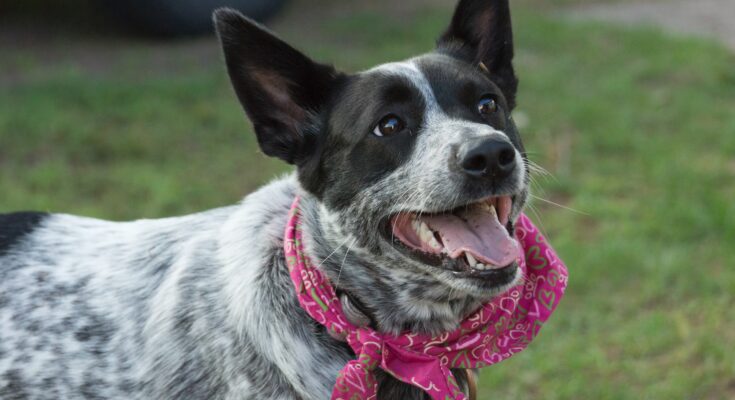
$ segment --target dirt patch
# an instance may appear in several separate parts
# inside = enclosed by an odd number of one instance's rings
[[[667,1],[648,1],[614,4],[603,4],[587,5],[566,9],[565,14],[577,19],[596,19],[632,25],[637,24],[647,24],[659,26],[667,31],[679,34],[696,35],[717,39],[735,52],[735,0],[700,0],[696,1],[686,0]]]

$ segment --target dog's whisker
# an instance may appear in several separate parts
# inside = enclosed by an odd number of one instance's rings
[[[529,209],[534,215],[535,216],[539,226],[539,231],[545,236],[547,236],[545,226],[541,217],[536,207],[532,204],[528,204]]]
[[[537,163],[529,159],[525,159],[525,163],[529,171],[533,174],[538,175],[545,178],[550,179],[557,181],[556,177],[549,171]]]
[[[331,256],[333,256],[349,239],[350,238],[346,239],[336,247],[333,249],[331,253],[322,260],[316,267],[317,268],[321,267]]]
[[[547,199],[542,198],[531,194],[530,196],[538,200],[548,204],[553,205],[568,211],[582,215],[586,216],[590,216],[591,214],[582,211],[569,207],[565,206]]]
[[[346,251],[339,269],[338,274],[336,279],[335,288],[339,288],[339,283],[344,265],[347,257],[352,247],[355,243],[355,239],[353,239]]]

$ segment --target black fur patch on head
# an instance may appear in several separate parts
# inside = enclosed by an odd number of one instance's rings
[[[299,174],[302,185],[332,208],[339,209],[349,205],[354,195],[360,190],[371,185],[409,159],[424,118],[426,104],[417,87],[403,76],[374,71],[350,77],[336,98],[335,103],[330,108],[320,135],[318,158],[313,160],[317,165],[310,169],[300,169]],[[372,133],[382,117],[393,115],[401,119],[405,124],[403,131],[390,136],[379,137]]]
[[[446,114],[453,118],[479,123],[488,124],[494,128],[505,133],[521,154],[525,152],[520,136],[511,117],[512,109],[508,99],[498,86],[482,69],[458,59],[444,56],[440,54],[431,54],[418,59],[417,64],[429,83],[439,105]],[[499,102],[500,108],[489,120],[483,119],[477,111],[477,103],[485,95],[491,95]]]
[[[0,256],[4,255],[24,237],[32,232],[43,220],[49,214],[38,212],[16,212],[18,213],[0,214]]]
[[[506,98],[510,111],[515,107],[518,82],[512,63],[514,53],[512,27],[509,0],[461,0],[458,5],[449,27],[437,42],[437,46],[440,51],[479,66],[481,62],[495,83],[499,86]]]
[[[504,95],[500,88],[479,68],[457,59],[440,54],[430,54],[419,58],[416,62],[418,67],[426,78],[439,105],[446,114],[452,118],[483,124],[488,123],[496,129],[503,131],[506,117],[510,115],[510,108]],[[491,95],[500,103],[500,111],[495,113],[490,121],[484,119],[477,111],[477,105],[481,98],[487,95]]]

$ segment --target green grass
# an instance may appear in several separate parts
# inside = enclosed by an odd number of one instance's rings
[[[541,225],[570,268],[570,287],[560,307],[529,350],[483,372],[481,399],[726,399],[735,397],[735,245],[735,58],[722,48],[706,41],[668,38],[653,30],[631,30],[554,20],[523,8],[515,12],[518,50],[517,65],[522,79],[519,107],[530,121],[523,133],[531,157],[554,174],[554,178],[537,177],[536,195],[576,210],[571,211],[536,200]],[[260,154],[219,63],[160,74],[137,74],[130,66],[144,67],[152,52],[143,46],[127,50],[126,61],[109,66],[109,73],[89,76],[71,63],[58,69],[41,69],[36,55],[20,50],[1,63],[18,63],[40,71],[24,82],[7,85],[0,90],[0,210],[33,209],[69,212],[116,219],[168,216],[232,203],[287,167]],[[298,28],[282,22],[286,35],[313,54],[352,70],[426,51],[449,17],[443,12],[428,11],[396,17],[365,11],[328,20],[299,37]]]
[[[239,106],[234,99],[223,76],[190,76],[123,84],[112,80],[92,80],[72,74],[40,83],[15,87],[0,94],[0,102],[5,102],[0,112],[0,187],[4,188],[0,207],[5,210],[24,208],[71,212],[118,219],[153,217],[196,211],[237,200],[284,166],[259,154],[254,136],[250,134]]]

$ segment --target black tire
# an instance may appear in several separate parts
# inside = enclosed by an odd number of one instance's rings
[[[211,16],[214,9],[226,6],[239,10],[245,15],[262,22],[273,16],[280,10],[287,0],[104,0],[109,10],[124,23],[132,25],[143,33],[162,36],[192,36],[213,32]]]

